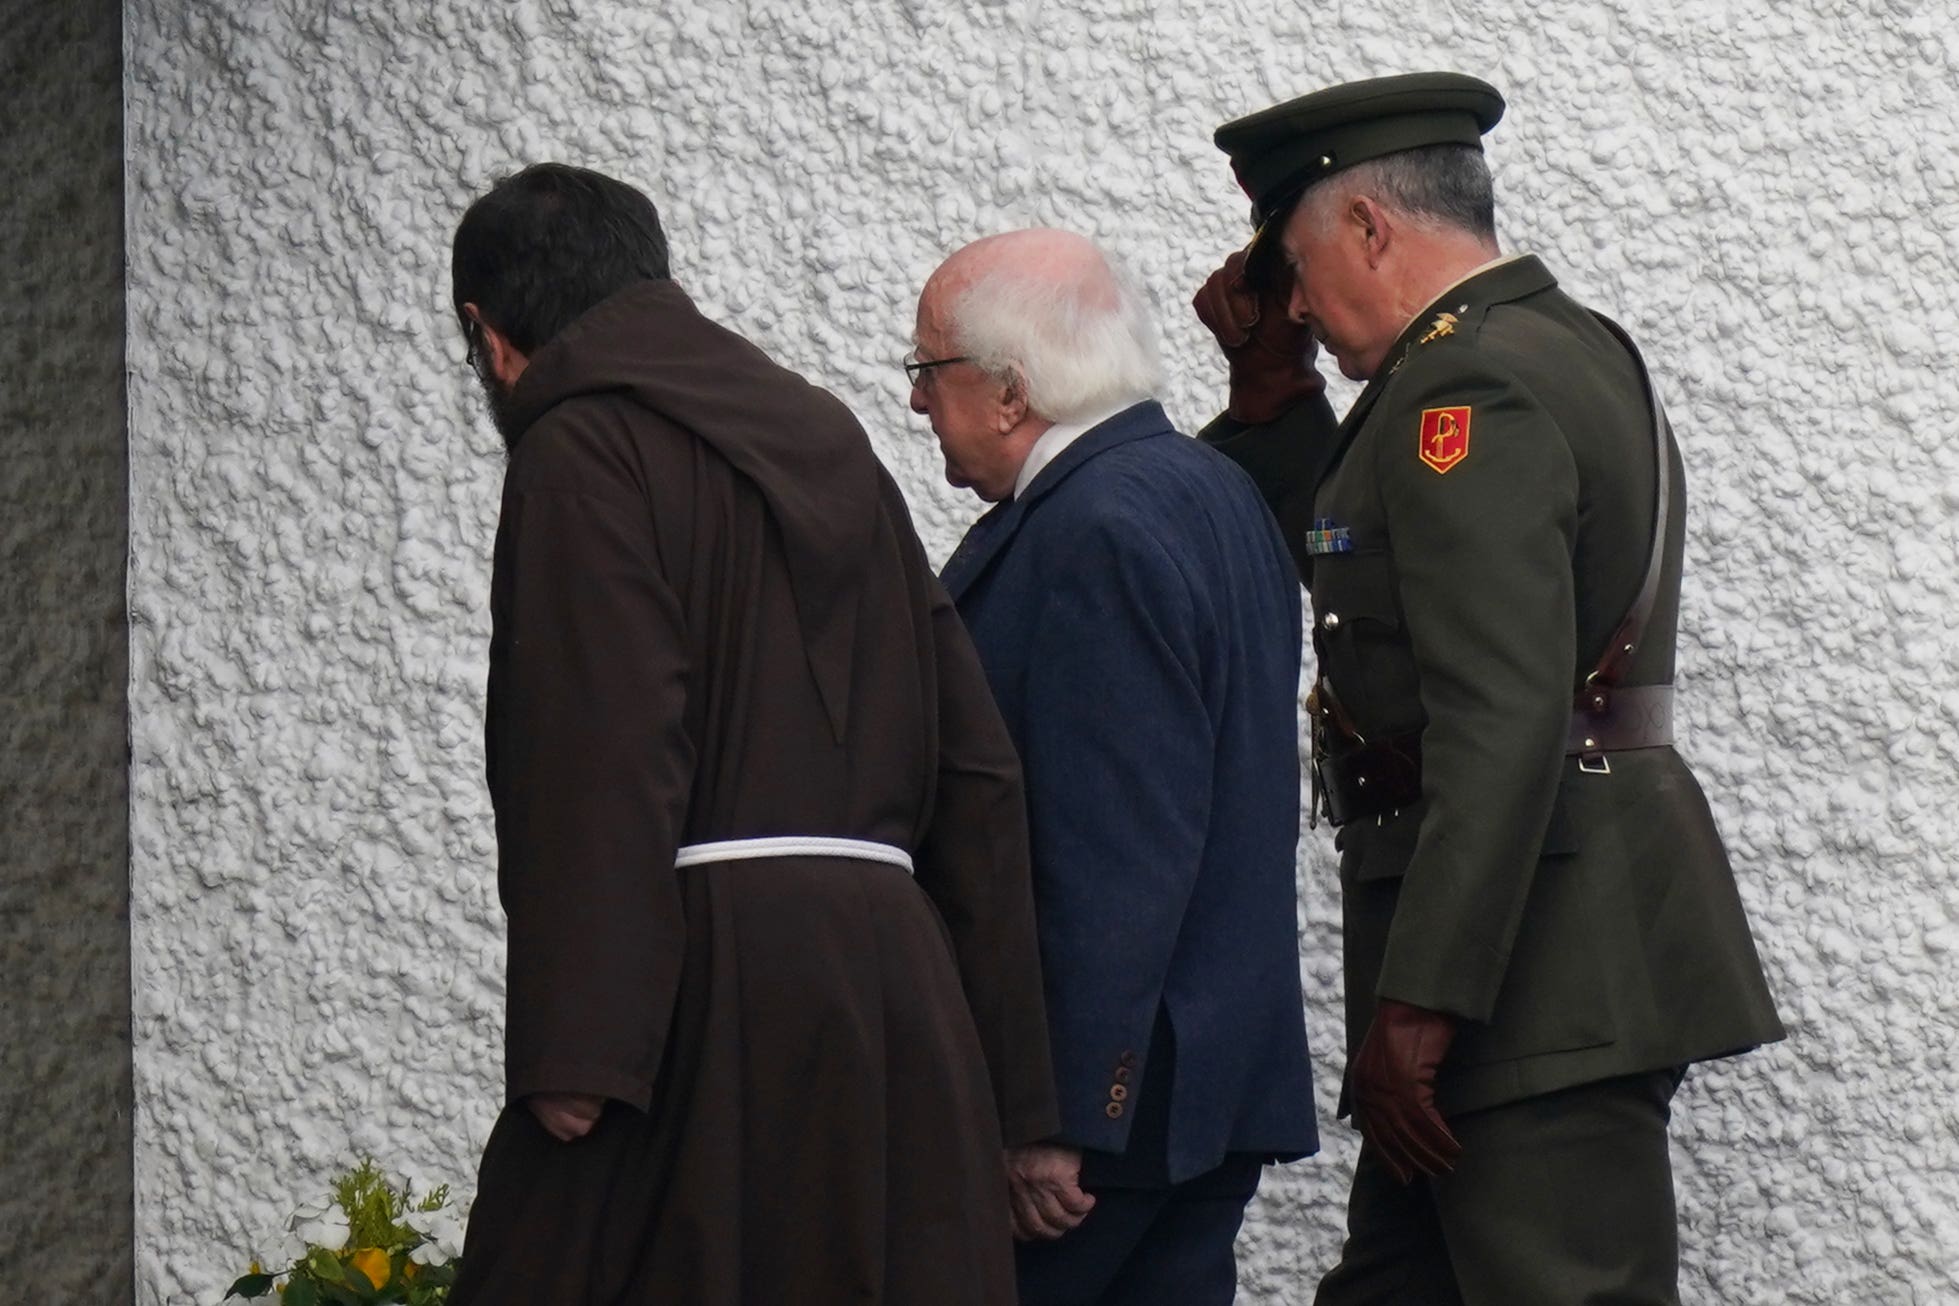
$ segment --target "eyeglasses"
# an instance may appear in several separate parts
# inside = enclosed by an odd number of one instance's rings
[[[463,323],[466,346],[465,364],[474,372],[481,374],[481,364],[483,357],[481,325],[478,321],[466,318]]]
[[[972,361],[970,356],[957,356],[928,360],[920,360],[915,351],[906,356],[902,364],[910,384],[915,387],[919,385],[923,376],[933,369],[953,364]]]

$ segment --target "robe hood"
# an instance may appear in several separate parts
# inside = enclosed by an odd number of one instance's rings
[[[867,564],[881,513],[880,466],[860,425],[841,400],[777,364],[749,341],[703,316],[685,292],[672,281],[644,281],[618,292],[585,313],[533,354],[512,395],[518,427],[527,432],[552,406],[576,396],[616,395],[696,435],[758,487],[780,532],[808,664],[837,739],[841,742],[848,717],[851,663],[856,623],[854,579]]]

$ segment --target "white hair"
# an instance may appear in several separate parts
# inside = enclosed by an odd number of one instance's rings
[[[1031,412],[1051,422],[1072,422],[1159,393],[1162,382],[1157,333],[1142,290],[1128,270],[1098,248],[1097,258],[1069,268],[1072,275],[1057,276],[1051,268],[1018,266],[1008,259],[998,260],[958,294],[950,307],[949,328],[956,349],[989,374],[1006,382],[1018,381]]]

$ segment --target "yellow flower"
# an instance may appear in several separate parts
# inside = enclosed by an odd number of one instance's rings
[[[413,1260],[403,1262],[402,1277],[404,1281],[411,1282],[417,1277],[420,1268]]]
[[[348,1257],[348,1264],[365,1276],[375,1289],[385,1287],[390,1278],[390,1259],[386,1252],[378,1248],[369,1247],[356,1250]]]

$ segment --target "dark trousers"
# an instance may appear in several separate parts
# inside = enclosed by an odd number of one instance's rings
[[[1016,1244],[1016,1268],[1021,1306],[1229,1306],[1236,1292],[1235,1239],[1262,1172],[1261,1158],[1233,1153],[1217,1168],[1176,1185],[1145,1187],[1086,1186],[1097,1202],[1080,1226],[1056,1240]]]
[[[1680,1071],[1670,1070],[1606,1080],[1454,1117],[1448,1122],[1464,1148],[1453,1173],[1404,1187],[1364,1148],[1354,1179],[1349,1208],[1349,1233],[1339,1263],[1321,1282],[1315,1306],[1671,1306],[1677,1302],[1677,1226],[1666,1130]]]

